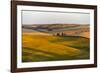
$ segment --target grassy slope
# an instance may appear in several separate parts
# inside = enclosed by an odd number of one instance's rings
[[[32,35],[35,33],[31,34],[23,33],[23,41],[22,45],[23,43],[22,56],[22,61],[24,62],[28,62],[43,61],[47,61],[62,60],[71,60],[76,59],[74,60],[79,59],[88,59],[89,57],[89,39],[81,37],[68,37],[70,36],[64,37],[51,36],[39,35]]]

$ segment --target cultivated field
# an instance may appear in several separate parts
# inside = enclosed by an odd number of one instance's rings
[[[72,60],[85,59],[89,59],[89,49],[90,51],[89,45],[90,41],[89,43],[89,29],[88,25],[80,26],[82,25],[76,24],[64,24],[62,25],[64,26],[60,26],[63,24],[60,25],[61,24],[56,25],[58,24],[46,24],[48,25],[44,24],[46,25],[33,25],[26,27],[28,26],[23,26],[22,45],[23,49],[22,47],[22,62],[31,62],[48,61],[65,60]]]

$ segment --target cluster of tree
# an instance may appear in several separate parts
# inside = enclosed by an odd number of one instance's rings
[[[68,36],[66,34],[62,32],[59,32],[53,35],[57,36]]]

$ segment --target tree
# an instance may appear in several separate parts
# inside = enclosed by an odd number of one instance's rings
[[[57,36],[60,36],[59,32],[58,34],[57,32]]]

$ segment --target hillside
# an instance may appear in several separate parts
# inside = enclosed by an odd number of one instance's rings
[[[81,25],[79,24],[40,24],[42,25],[37,24],[39,25],[35,24],[33,25],[28,26],[30,25],[23,25],[23,29],[26,29],[27,30],[27,28],[29,32],[29,30],[32,31],[36,31],[45,33],[55,35],[59,34],[59,35],[63,34],[67,36],[80,36],[86,37],[88,36],[84,36],[85,34],[84,35],[82,33],[88,32],[88,34],[85,35],[89,35],[89,26],[88,24]],[[22,30],[24,31],[26,30]],[[89,38],[89,36],[87,37]],[[26,32],[27,32],[27,31],[26,31]],[[81,35],[81,34],[82,34],[82,35]]]
[[[72,60],[76,59],[74,60],[81,59],[88,59],[89,57],[89,39],[84,38],[80,37],[63,37],[47,36],[42,35],[38,36],[39,35],[25,34],[23,32],[23,62],[40,61],[46,61],[61,60]]]
[[[36,24],[32,25],[23,25],[22,28],[22,41],[23,39],[22,44],[22,62],[33,62],[48,61],[69,60],[76,60],[89,59],[90,54],[89,49],[90,51],[89,43],[90,45],[89,38],[90,38],[89,35],[90,34],[89,29],[89,25],[72,24],[43,24],[39,25]]]

